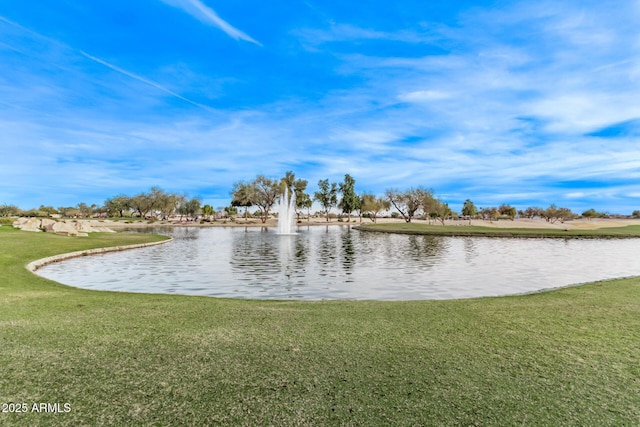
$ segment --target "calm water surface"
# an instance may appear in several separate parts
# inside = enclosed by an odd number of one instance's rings
[[[157,228],[153,232],[171,235],[175,240],[167,244],[146,248],[73,259],[41,268],[38,274],[65,284],[88,289],[266,299],[365,299],[388,300],[448,299],[517,294],[605,279],[640,275],[640,239],[583,240],[444,237],[399,235],[365,232],[337,226],[302,227],[296,236],[279,236],[273,229],[247,228]]]

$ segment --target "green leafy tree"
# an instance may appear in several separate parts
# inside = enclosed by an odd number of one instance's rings
[[[576,214],[572,212],[569,208],[559,208],[558,211],[558,219],[559,219],[561,223],[563,223],[568,220],[570,220],[576,218]]]
[[[75,207],[58,207],[58,210],[63,217],[68,218],[76,217],[80,215],[80,211]]]
[[[175,210],[180,214],[182,221],[182,216],[186,216],[188,218],[196,218],[199,213],[201,209],[201,201],[199,198],[184,199],[181,203]]]
[[[300,209],[307,209],[307,218],[309,222],[310,220],[310,209],[312,206],[313,202],[310,196],[310,195],[303,191],[298,194],[296,191],[296,207]],[[305,182],[305,188],[306,186],[306,180]]]
[[[390,201],[384,198],[379,198],[372,194],[365,194],[361,195],[360,210],[362,214],[367,214],[372,221],[376,224],[378,215],[383,211],[390,209],[391,205]]]
[[[498,219],[500,215],[500,213],[497,207],[490,207],[488,208],[481,208],[480,210],[480,214],[483,220],[485,220],[494,221]]]
[[[547,222],[554,223],[557,221],[564,222],[575,217],[575,215],[570,209],[566,208],[559,208],[554,204],[553,204],[543,211],[542,215],[546,220]]]
[[[97,206],[95,204],[89,205],[85,203],[79,203],[76,208],[80,211],[80,215],[84,218],[88,218],[92,216]],[[44,216],[48,216],[48,214]]]
[[[229,218],[232,218],[236,216],[237,214],[237,208],[233,206],[228,206],[224,208],[224,210]]]
[[[444,213],[442,209],[442,202],[435,197],[432,190],[421,189],[421,207],[424,214],[425,218],[434,219],[439,219],[442,214]]]
[[[176,209],[176,213],[180,216],[179,220],[182,221],[184,216],[186,216],[188,220],[188,208],[186,202],[186,201],[183,203]]]
[[[598,212],[594,209],[593,208],[583,212],[581,216],[588,219],[588,221],[589,221],[595,218],[603,218],[607,217],[607,214],[603,212]]]
[[[261,219],[263,223],[266,223],[270,210],[276,202],[279,196],[282,194],[280,184],[278,181],[266,177],[262,175],[258,175],[254,181],[250,184],[254,187],[256,196],[255,201],[255,205],[257,205],[261,213]]]
[[[202,206],[202,213],[204,217],[208,220],[212,220],[211,219],[215,214],[216,213],[214,209],[211,205],[207,204],[206,204]]]
[[[463,216],[469,217],[470,219],[476,217],[478,214],[478,210],[474,203],[469,199],[466,199],[463,205],[462,212],[461,212]]]
[[[429,209],[429,215],[433,218],[441,222],[444,227],[445,224],[445,220],[452,216],[453,212],[450,208],[448,204],[439,199],[435,199],[430,202]]]
[[[329,223],[329,218],[330,210],[337,205],[337,195],[338,189],[336,183],[329,183],[328,179],[318,181],[319,191],[314,193],[314,200],[318,201],[324,210],[326,214],[326,219]]]
[[[59,214],[58,210],[52,206],[47,206],[41,205],[38,210],[45,212],[50,216],[50,215]]]
[[[310,209],[312,205],[311,197],[305,191],[308,184],[308,180],[298,179],[295,178],[295,174],[291,171],[287,171],[285,175],[281,180],[281,190],[284,194],[284,190],[288,191],[289,198],[291,194],[295,194],[295,201],[296,213],[299,221],[300,212],[297,210],[302,208]]]
[[[344,182],[339,185],[339,190],[342,195],[339,206],[343,213],[346,213],[348,218],[346,222],[350,221],[351,214],[354,210],[358,210],[360,207],[360,199],[355,191],[355,180],[349,174],[345,174]]]
[[[554,203],[546,209],[542,211],[542,215],[548,223],[549,222],[553,223],[558,219],[556,218],[557,212],[557,207]]]
[[[149,195],[152,201],[153,206],[152,211],[153,213],[163,219],[167,219],[177,211],[179,206],[183,205],[187,200],[187,195],[180,195],[167,192],[156,186],[151,188]]]
[[[501,216],[503,216],[507,217],[512,220],[514,220],[514,219],[517,214],[517,209],[507,204],[502,204],[498,209],[499,212]]]
[[[197,217],[201,209],[201,200],[195,197],[185,202],[186,206],[186,210],[189,217],[193,218]]]
[[[257,195],[256,188],[253,183],[239,182],[234,184],[232,195],[232,199],[231,206],[236,207],[244,207],[245,209],[244,216],[246,221],[248,221],[248,208],[256,204],[257,200]]]
[[[640,218],[640,210],[634,210],[632,213],[632,217],[635,218]]]
[[[20,215],[21,211],[17,206],[13,205],[3,204],[4,205],[0,205],[0,216],[6,217]]]
[[[280,185],[281,187],[280,189],[282,194],[286,191],[284,190],[288,191],[289,196],[294,193],[294,188],[296,179],[295,178],[295,173],[291,171],[287,171],[282,179],[281,177]]]
[[[522,216],[529,219],[532,219],[536,217],[543,217],[544,210],[542,208],[536,207],[528,207],[523,211]]]
[[[124,213],[131,209],[131,197],[124,195],[118,195],[105,201],[104,206],[108,216],[115,216],[124,217]]]
[[[24,210],[21,214],[22,216],[31,217],[37,217],[44,218],[42,217],[47,217],[50,215],[45,211],[44,211],[37,209],[30,209],[25,211]]]

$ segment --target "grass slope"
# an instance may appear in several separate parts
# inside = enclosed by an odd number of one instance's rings
[[[474,236],[497,237],[528,237],[539,238],[543,237],[558,238],[623,238],[640,237],[640,225],[632,225],[621,227],[602,228],[589,230],[581,230],[575,229],[569,230],[546,228],[503,228],[461,225],[430,225],[422,223],[386,223],[382,224],[365,224],[354,228],[358,230],[406,234],[419,234],[453,236]]]
[[[26,272],[24,265],[33,259],[89,247],[115,245],[152,238],[145,235],[93,235],[88,239],[19,232],[0,227],[0,403],[70,403],[71,413],[0,413],[0,425],[316,425],[507,425],[637,425],[640,417],[640,279],[629,279],[599,283],[524,296],[448,301],[389,302],[296,302],[256,301],[88,291],[59,285]]]

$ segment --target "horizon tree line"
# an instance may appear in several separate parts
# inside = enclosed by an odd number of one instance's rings
[[[172,216],[194,218],[200,215],[209,220],[223,211],[228,216],[237,216],[237,209],[244,207],[244,218],[248,220],[248,208],[257,207],[255,214],[265,224],[274,206],[284,192],[295,195],[296,214],[299,221],[303,209],[307,209],[307,217],[311,216],[310,209],[315,201],[321,206],[321,212],[329,222],[332,209],[338,208],[340,213],[346,215],[348,223],[353,213],[357,211],[360,218],[367,217],[374,222],[385,212],[395,209],[390,215],[400,217],[408,223],[417,218],[438,221],[444,225],[446,219],[459,217],[458,213],[452,210],[447,203],[436,197],[433,190],[420,186],[401,191],[395,188],[387,189],[383,197],[368,193],[357,194],[355,187],[356,180],[349,174],[345,174],[342,182],[338,183],[323,179],[318,181],[318,190],[311,195],[306,192],[309,181],[296,178],[294,171],[287,171],[281,179],[269,178],[260,174],[250,181],[239,181],[234,183],[230,194],[232,198],[230,205],[216,209],[207,204],[203,205],[199,197],[190,198],[185,194],[166,192],[156,185],[147,191],[131,196],[122,194],[106,199],[102,206],[80,203],[73,207],[54,207],[41,205],[38,209],[22,210],[14,205],[0,204],[0,216],[48,216],[56,214],[66,217],[78,217],[105,216],[114,217],[137,216],[141,218],[167,219]],[[506,203],[496,206],[478,208],[470,199],[466,199],[461,210],[461,216],[466,219],[480,219],[492,221],[501,219],[530,218],[542,218],[551,223],[562,222],[579,217],[590,219],[609,217],[608,213],[589,209],[579,215],[566,208],[552,204],[548,208],[528,207],[521,211]],[[631,216],[640,219],[640,210],[634,210]]]

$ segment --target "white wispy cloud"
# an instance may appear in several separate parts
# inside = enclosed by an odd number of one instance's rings
[[[398,95],[398,98],[403,101],[412,102],[425,102],[441,100],[450,98],[451,94],[447,92],[436,90],[429,89],[427,90],[418,90]]]
[[[409,43],[434,43],[442,38],[429,28],[422,28],[419,30],[402,29],[397,31],[382,31],[370,28],[363,28],[355,25],[330,22],[327,28],[319,29],[306,29],[294,31],[294,34],[301,38],[307,43],[313,46],[333,42],[351,42],[365,40],[382,40]]]
[[[176,98],[198,107],[202,108],[206,110],[210,110],[210,108],[202,104],[196,102],[170,90],[167,88],[159,84],[129,71],[123,69],[107,62],[101,59],[91,55],[83,51],[79,51],[82,55],[89,59],[105,66],[124,75],[149,85],[154,87]]]
[[[254,72],[240,73],[235,69],[220,71],[219,62],[199,63],[189,55],[176,54],[166,63],[132,65],[130,60],[84,46],[96,56],[70,48],[51,60],[49,43],[39,38],[36,44],[3,42],[28,53],[0,61],[0,145],[10,149],[18,167],[8,163],[0,169],[0,180],[26,183],[27,188],[39,188],[37,180],[46,182],[48,192],[65,187],[69,176],[87,176],[87,188],[67,188],[70,200],[100,202],[84,196],[84,191],[110,196],[116,191],[130,193],[158,185],[172,191],[206,192],[205,198],[226,199],[234,181],[252,179],[258,172],[276,178],[289,169],[308,181],[311,193],[319,179],[341,180],[346,172],[357,178],[356,189],[382,194],[387,187],[432,186],[455,209],[469,196],[480,206],[512,203],[519,207],[565,202],[570,208],[612,206],[614,211],[629,212],[640,192],[640,161],[635,134],[598,137],[598,131],[640,118],[640,66],[637,31],[630,30],[638,15],[593,2],[581,8],[569,1],[533,3],[511,1],[502,9],[475,9],[449,26],[425,24],[424,34],[417,29],[377,30],[375,21],[297,30],[312,48],[295,52],[295,72],[288,68],[293,62],[272,68],[243,51],[243,60]],[[164,0],[203,21],[224,29],[201,1]],[[310,72],[305,84],[319,87],[311,96],[292,73]],[[61,61],[59,69],[35,73],[38,66]],[[433,38],[445,48],[434,51],[424,46]],[[254,43],[237,33],[228,27],[229,37]],[[208,98],[216,111],[193,100]],[[34,204],[47,197],[43,191],[33,196]],[[285,60],[291,52],[277,51],[278,60]],[[293,77],[283,85],[272,76]],[[276,87],[273,95],[263,95],[266,86]],[[222,88],[219,79],[234,79]],[[26,140],[38,149],[25,150]],[[280,28],[282,34],[291,35],[290,28]],[[20,34],[23,30],[1,20]]]
[[[204,23],[211,24],[217,27],[231,37],[237,40],[243,40],[261,46],[263,45],[242,31],[236,28],[224,20],[211,8],[206,5],[200,0],[160,0],[167,4],[181,9]]]

